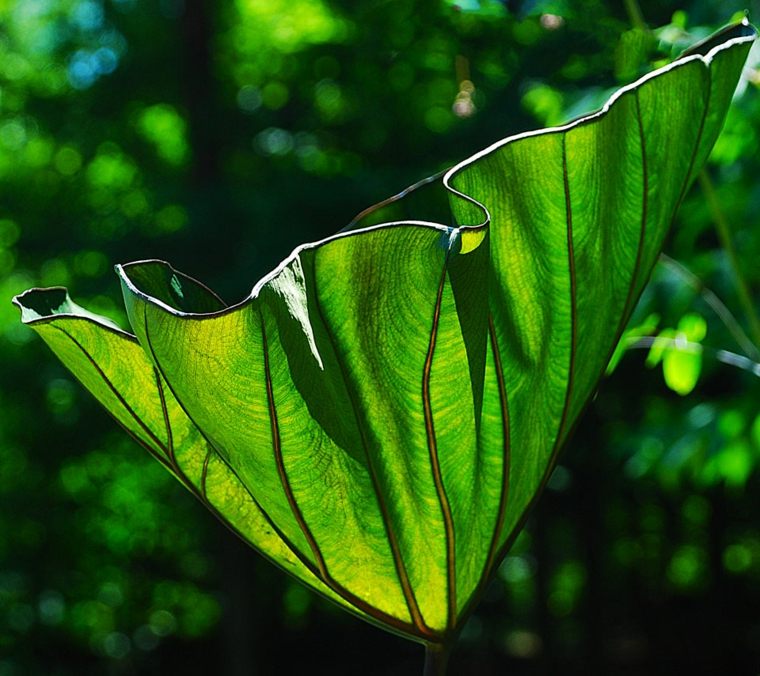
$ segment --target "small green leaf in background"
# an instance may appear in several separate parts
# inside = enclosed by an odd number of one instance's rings
[[[534,83],[526,92],[523,96],[521,102],[524,108],[529,112],[537,119],[547,126],[553,126],[561,123],[566,118],[562,93],[556,89],[544,83]]]
[[[701,341],[705,338],[707,327],[704,317],[695,313],[688,313],[681,318],[676,329],[664,329],[654,340],[647,356],[646,365],[651,368],[662,362],[663,374],[666,385],[675,392],[683,396],[689,394],[696,385],[702,368],[702,352]]]
[[[643,65],[647,63],[647,57],[654,44],[654,38],[651,32],[638,28],[634,28],[622,34],[615,53],[615,76],[619,82],[627,82],[641,74]]]
[[[735,488],[743,488],[754,466],[750,444],[743,438],[729,441],[715,454],[708,459],[702,472],[702,478],[709,484],[723,480],[727,486]]]

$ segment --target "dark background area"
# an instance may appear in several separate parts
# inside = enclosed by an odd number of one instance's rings
[[[122,432],[19,320],[9,298],[30,286],[66,285],[80,304],[124,322],[113,263],[161,257],[235,302],[300,242],[321,239],[346,225],[358,211],[508,135],[561,122],[598,107],[614,88],[663,63],[747,6],[739,2],[641,2],[645,27],[637,25],[635,2],[376,0],[11,0],[0,3],[0,676],[118,674],[405,674],[421,673],[422,649],[346,615],[289,579],[239,542]],[[563,454],[543,499],[462,634],[451,663],[452,674],[757,674],[760,669],[760,389],[758,303],[750,310],[739,288],[760,289],[759,71],[753,59],[707,170],[717,198],[712,208],[699,184],[687,196],[665,251],[701,281],[669,265],[659,265],[631,323],[631,335],[679,337],[704,344],[702,353],[685,357],[666,342],[661,365],[647,349],[629,349],[602,386]],[[749,336],[748,342],[705,299],[704,285],[718,295]],[[724,246],[715,220],[727,223],[736,255]]]

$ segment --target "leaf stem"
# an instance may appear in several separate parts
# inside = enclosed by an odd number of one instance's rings
[[[429,644],[425,644],[425,658],[423,676],[445,676],[447,669],[449,654],[449,645]]]
[[[719,240],[727,258],[728,263],[733,275],[738,298],[744,310],[749,326],[750,332],[756,347],[760,346],[760,318],[754,305],[750,294],[749,287],[742,273],[731,237],[731,231],[719,201],[711,179],[706,171],[702,170],[699,175],[699,182],[711,213]]]
[[[624,0],[624,4],[631,23],[636,28],[649,33],[649,29],[645,21],[641,10],[637,0]]]

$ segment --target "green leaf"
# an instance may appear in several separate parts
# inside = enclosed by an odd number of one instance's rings
[[[667,349],[663,358],[663,375],[667,386],[675,392],[683,396],[689,394],[695,387],[701,371],[702,361],[702,348],[691,343],[682,347],[678,345],[678,338],[676,338],[675,345]]]
[[[703,317],[695,313],[685,314],[680,320],[673,341],[666,349],[663,358],[663,374],[666,384],[670,389],[683,396],[689,394],[695,387],[701,371],[702,363],[702,349],[700,343],[706,335],[707,325]]]
[[[696,313],[688,313],[679,320],[677,328],[678,333],[683,336],[686,341],[697,343],[701,342],[705,338],[707,331],[707,324],[704,318],[700,315]]]
[[[602,111],[567,125],[503,140],[450,170],[437,187],[447,189],[455,228],[419,219],[366,225],[378,212],[367,214],[347,231],[317,243],[301,246],[237,305],[227,308],[206,288],[156,260],[118,266],[134,337],[73,305],[61,289],[29,291],[16,299],[24,317],[113,416],[231,528],[290,573],[355,614],[410,638],[429,643],[448,643],[463,623],[549,477],[558,452],[598,382],[655,261],[677,207],[717,137],[755,30],[741,23],[683,59],[619,91]],[[414,199],[412,191],[387,204]]]
[[[671,329],[663,329],[653,341],[650,347],[645,363],[647,367],[652,368],[660,363],[663,359],[666,352],[671,346],[677,335],[675,330]]]
[[[646,359],[646,365],[651,368],[662,362],[664,381],[670,389],[683,396],[689,394],[696,385],[702,368],[702,348],[700,344],[706,335],[707,325],[703,317],[695,313],[689,313],[680,318],[677,329],[663,329],[653,341]]]

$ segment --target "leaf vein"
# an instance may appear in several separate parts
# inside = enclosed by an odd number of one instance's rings
[[[293,515],[311,550],[323,581],[330,586],[331,577],[328,572],[324,558],[316,540],[308,525],[298,504],[291,486],[284,463],[278,419],[274,396],[265,323],[263,313],[259,310],[259,317],[261,324],[262,342],[268,409],[273,450],[277,470],[286,499]]]
[[[502,484],[496,521],[485,568],[484,577],[488,578],[496,562],[496,554],[498,550],[498,543],[506,515],[506,509],[509,493],[511,462],[511,444],[509,406],[500,352],[496,335],[493,317],[489,311],[488,319],[489,327],[489,337],[494,358],[494,365],[497,379],[502,419],[502,429],[504,449],[503,453],[502,476]]]
[[[88,361],[93,367],[109,389],[128,413],[143,430],[156,446],[167,457],[162,457],[155,449],[150,447],[144,440],[139,439],[135,433],[127,428],[123,423],[113,416],[122,427],[168,469],[172,469],[167,461],[168,453],[165,446],[124,398],[96,361],[84,346],[66,330],[58,326],[51,325],[56,329],[68,337],[83,354]]]
[[[356,396],[350,384],[349,378],[338,352],[336,341],[326,319],[320,302],[317,288],[316,273],[313,278],[315,306],[320,320],[323,326],[340,371],[342,379],[352,406],[352,410],[359,435],[361,439],[373,490],[375,494],[383,523],[390,547],[395,569],[404,598],[417,635],[429,639],[435,634],[424,622],[416,600],[400,550],[398,541],[390,521],[389,511],[380,487],[376,469],[373,463],[364,427],[361,423]],[[372,610],[373,615],[378,611]]]
[[[434,485],[443,516],[446,545],[447,595],[447,625],[450,629],[456,623],[456,559],[454,523],[450,504],[443,482],[434,424],[431,400],[430,385],[433,358],[436,346],[441,311],[442,299],[448,266],[444,265],[438,289],[428,350],[423,370],[422,389],[423,404],[427,443]]]

